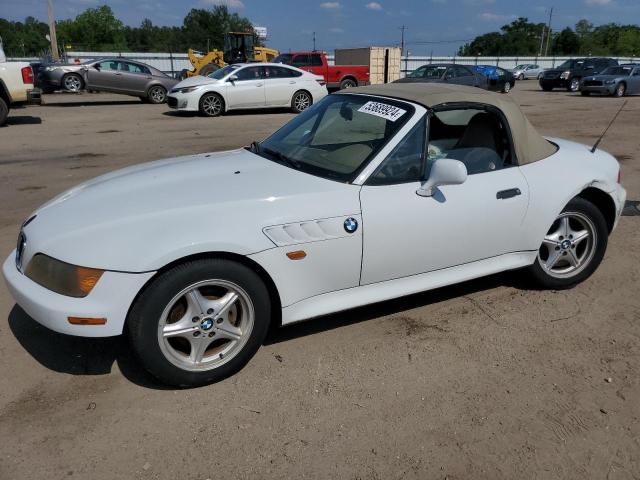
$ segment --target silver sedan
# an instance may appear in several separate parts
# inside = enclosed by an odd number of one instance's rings
[[[167,92],[179,81],[150,66],[124,58],[119,57],[93,60],[80,64],[72,64],[66,65],[56,64],[48,65],[41,70],[39,79],[45,92],[51,92],[58,89],[70,91],[90,90],[95,91],[104,91],[128,95],[137,96],[152,103],[165,103],[167,96]]]

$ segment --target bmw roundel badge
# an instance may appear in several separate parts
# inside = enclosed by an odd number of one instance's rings
[[[348,217],[344,222],[344,228],[347,233],[353,233],[357,230],[358,226],[358,224],[357,220],[352,217]]]

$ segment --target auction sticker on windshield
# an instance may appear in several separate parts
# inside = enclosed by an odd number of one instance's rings
[[[369,114],[384,118],[393,122],[394,122],[407,112],[404,110],[395,106],[387,104],[371,101],[369,101],[357,110],[360,112]]]

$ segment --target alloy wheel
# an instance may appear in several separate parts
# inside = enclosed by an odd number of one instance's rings
[[[504,86],[504,93],[509,93],[511,88],[510,82],[506,82]]]
[[[595,226],[589,217],[579,212],[563,212],[552,225],[544,239],[538,254],[538,261],[543,270],[549,275],[556,278],[569,278],[576,275],[586,268],[593,258],[595,253],[597,242],[597,235]]]
[[[625,85],[621,83],[621,84],[618,85],[616,89],[616,96],[619,97],[623,97],[625,94],[626,90]]]
[[[222,110],[222,103],[220,98],[216,95],[209,95],[202,100],[202,109],[206,115],[211,116],[215,116],[220,114]]]
[[[311,103],[311,99],[310,99],[308,94],[304,93],[298,93],[294,99],[294,106],[297,111],[300,112],[304,110],[309,107]]]
[[[579,90],[580,84],[580,80],[576,78],[575,78],[571,80],[570,86],[570,90],[573,92],[575,92]]]
[[[149,96],[153,103],[155,103],[160,104],[164,102],[166,98],[166,93],[164,89],[162,87],[156,86],[157,87],[152,87],[152,88],[149,93]]]
[[[199,282],[186,287],[172,299],[164,310],[159,321],[157,335],[161,351],[167,360],[182,370],[195,372],[215,369],[231,360],[241,351],[251,335],[255,320],[255,316],[253,304],[247,293],[238,285],[229,281],[216,279]]]
[[[68,75],[64,80],[64,85],[65,89],[69,91],[76,92],[80,90],[82,86],[82,83],[80,79],[77,75]]]

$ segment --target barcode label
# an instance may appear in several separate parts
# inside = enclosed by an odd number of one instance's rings
[[[371,101],[369,101],[357,110],[360,112],[365,113],[377,116],[388,120],[394,122],[407,112],[407,111],[395,106]]]

